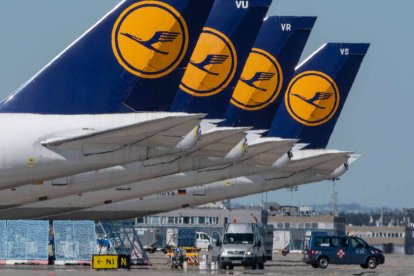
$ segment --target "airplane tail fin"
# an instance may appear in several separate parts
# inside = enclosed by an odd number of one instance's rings
[[[364,57],[369,47],[369,44],[361,43],[328,43],[321,47],[306,60],[296,67],[294,76],[289,84],[285,94],[284,101],[278,110],[267,136],[272,136],[286,138],[295,138],[304,143],[308,143],[308,148],[325,148],[328,142]]]
[[[317,17],[314,17],[271,16],[264,21],[252,50],[244,67],[243,72],[235,88],[222,125],[231,126],[251,126],[255,129],[269,129],[271,122],[280,103],[283,98],[284,92],[294,72],[294,67],[298,62]]]
[[[199,40],[195,48],[172,105],[171,111],[182,111],[191,113],[196,110],[203,113],[207,113],[209,118],[215,119],[223,117],[231,96],[232,90],[250,51],[266,13],[272,0],[252,0],[246,1],[238,0],[234,1],[222,0],[216,0]]]
[[[187,63],[191,54],[188,50],[194,47],[214,0],[162,0],[158,1],[142,0],[124,0],[41,70],[14,93],[1,103],[0,112],[10,112],[52,114],[92,114],[122,112],[134,110],[163,109],[168,110],[167,101],[172,101],[183,73],[179,68],[184,67]],[[143,97],[138,100],[131,96],[135,94]]]

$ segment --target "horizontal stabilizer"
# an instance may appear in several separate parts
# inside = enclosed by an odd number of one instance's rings
[[[200,124],[200,128],[203,133],[208,131],[212,129],[217,127],[217,124],[223,121],[222,119],[203,119]]]
[[[246,137],[249,144],[250,144],[258,139],[263,137],[263,135],[268,131],[266,130],[257,130],[253,129],[247,132],[247,137]]]

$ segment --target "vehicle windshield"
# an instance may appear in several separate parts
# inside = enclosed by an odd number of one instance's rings
[[[368,247],[368,244],[364,241],[362,239],[355,237],[357,238],[352,238],[352,247],[357,248],[363,248]]]
[[[254,237],[252,233],[226,233],[224,236],[223,240],[223,244],[251,244],[253,243]]]

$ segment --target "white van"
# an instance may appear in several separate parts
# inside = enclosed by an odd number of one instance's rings
[[[233,269],[234,266],[241,266],[263,269],[264,269],[264,264],[266,260],[266,253],[264,245],[263,225],[252,223],[245,223],[243,224],[229,224],[223,237],[222,240],[217,242],[217,245],[220,246],[219,255],[217,259],[220,269]]]
[[[209,235],[204,232],[196,232],[196,247],[200,249],[207,250],[211,244],[212,243],[212,239]]]

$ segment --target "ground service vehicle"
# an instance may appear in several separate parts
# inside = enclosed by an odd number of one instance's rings
[[[204,250],[208,249],[212,242],[212,239],[207,233],[203,232],[196,232],[196,247],[199,249],[204,249]]]
[[[365,268],[375,269],[378,264],[383,264],[385,259],[382,251],[372,246],[371,246],[362,239],[357,237],[344,236],[312,235],[305,246],[304,255],[304,262],[313,266],[311,267],[326,269],[330,263],[335,264],[359,264],[362,268],[367,269]]]
[[[217,245],[220,246],[218,261],[219,268],[222,269],[228,268],[232,270],[234,266],[241,266],[263,269],[264,269],[264,264],[266,260],[265,254],[266,254],[263,243],[264,239],[263,235],[264,231],[262,231],[263,225],[255,223],[244,223],[240,224],[232,223],[228,225],[222,240],[217,242]]]
[[[184,262],[186,258],[186,254],[185,250],[177,248],[176,250],[175,248],[174,254],[171,259],[171,267],[172,269],[176,269],[180,267],[181,267],[182,270],[184,267]]]

